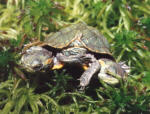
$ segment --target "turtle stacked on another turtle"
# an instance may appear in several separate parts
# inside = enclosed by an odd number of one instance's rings
[[[83,74],[81,76],[79,80],[80,80],[80,87],[84,87],[88,85],[93,75],[97,72],[99,72],[98,75],[99,79],[100,79],[107,83],[112,84],[118,83],[118,78],[117,80],[114,76],[110,75],[113,74],[122,78],[124,78],[126,75],[125,69],[122,68],[121,65],[116,63],[114,59],[109,50],[109,44],[105,37],[104,36],[100,34],[98,30],[92,27],[88,26],[84,23],[77,23],[79,24],[74,24],[62,29],[56,33],[50,34],[47,38],[46,37],[44,42],[40,42],[36,43],[38,44],[36,48],[32,49],[32,44],[30,44],[26,47],[30,49],[25,50],[25,54],[22,57],[21,61],[24,66],[33,70],[38,70],[42,69],[46,66],[50,66],[52,70],[54,69],[58,69],[62,68],[65,64],[78,64],[82,65],[85,70]],[[42,51],[45,45],[52,48],[52,53],[56,53],[52,56],[48,56],[50,57],[46,59],[43,59],[43,57],[40,57],[46,54]],[[29,51],[31,54],[32,50],[34,50],[34,53],[38,53],[36,54],[37,56],[39,52],[39,55],[39,56],[33,58],[33,52],[30,57]],[[28,62],[26,55],[28,55],[28,59],[30,58],[32,59]],[[40,48],[40,51],[35,51],[35,50],[39,50]],[[44,53],[44,54],[40,54],[42,52]],[[37,63],[35,64],[33,66],[33,63]],[[34,45],[36,45],[35,42]]]

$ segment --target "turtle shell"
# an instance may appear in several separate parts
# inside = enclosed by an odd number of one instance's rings
[[[93,52],[105,54],[107,54],[111,55],[110,51],[109,50],[109,44],[105,37],[104,36],[100,34],[98,30],[92,27],[88,26],[86,26],[88,25],[82,22],[79,22],[81,23],[71,25],[65,28],[64,28],[57,32],[53,34],[48,36],[45,40],[45,41],[48,45],[52,47],[61,49],[66,47],[74,41],[75,41],[77,37],[75,36],[79,33],[82,33],[82,35],[80,39],[80,41],[83,45],[81,46],[83,46],[87,49]]]

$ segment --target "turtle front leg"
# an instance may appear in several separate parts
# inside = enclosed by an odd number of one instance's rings
[[[92,55],[90,54],[76,55],[66,56],[61,53],[60,53],[56,55],[57,59],[62,62],[64,63],[68,63],[70,64],[74,63],[78,63],[82,65],[84,67],[85,64],[89,64],[89,66],[82,75],[79,79],[80,81],[80,85],[83,90],[84,88],[84,87],[88,85],[93,75],[100,70],[101,67],[98,60]]]
[[[91,63],[89,63],[89,67],[88,68],[82,75],[79,79],[80,81],[80,85],[82,91],[88,84],[89,84],[91,79],[94,74],[100,70],[101,66],[99,63],[99,62],[94,56],[90,54],[86,54],[85,57],[87,58],[91,58]]]

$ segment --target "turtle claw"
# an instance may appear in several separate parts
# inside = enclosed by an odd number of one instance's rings
[[[86,79],[82,79],[80,78],[76,80],[80,81],[80,83],[79,87],[86,87],[84,86],[88,85],[86,81],[84,80]]]
[[[79,91],[84,91],[85,90],[85,86],[81,87],[80,86]]]
[[[77,78],[79,79],[76,79],[80,81],[80,85],[78,85],[78,87],[79,89],[77,90],[81,91],[85,90],[85,89],[88,84],[85,79]]]
[[[78,91],[83,92],[85,90],[86,86],[83,86],[79,85],[78,87]]]
[[[81,79],[79,78],[76,80],[81,81]]]

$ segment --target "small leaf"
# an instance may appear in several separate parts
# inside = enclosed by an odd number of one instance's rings
[[[29,103],[33,112],[33,114],[39,114],[39,108],[36,100],[37,100],[35,95],[35,98],[31,98],[29,99]]]
[[[8,114],[12,111],[11,110],[14,106],[14,101],[11,101],[7,102],[7,103],[4,107],[2,111],[2,114]]]
[[[26,95],[22,95],[21,98],[15,100],[16,102],[15,109],[14,113],[17,114],[18,113],[19,114],[22,108],[25,104],[27,102],[26,99],[27,101],[27,96]]]
[[[126,29],[126,30],[130,30],[130,21],[128,17],[127,13],[124,9],[124,8],[120,6],[119,8],[121,15],[123,19],[124,25]]]

